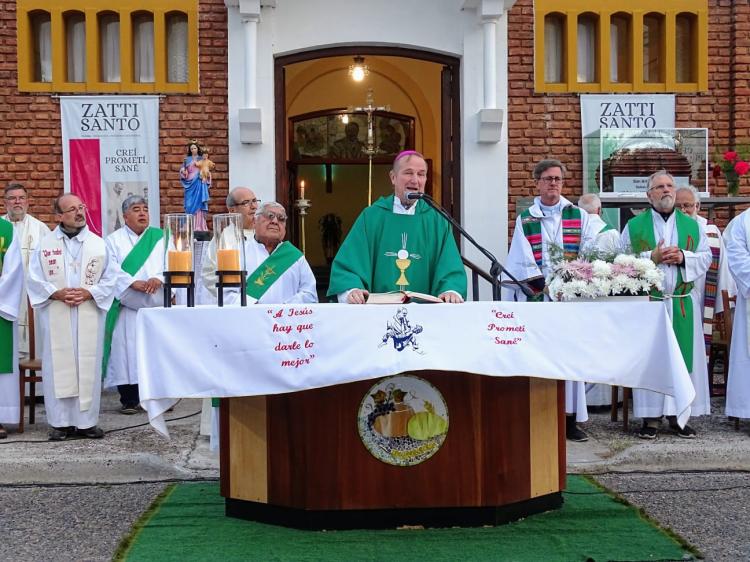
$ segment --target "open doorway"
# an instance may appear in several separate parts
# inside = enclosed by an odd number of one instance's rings
[[[276,196],[293,219],[288,226],[290,240],[303,250],[316,275],[319,295],[323,298],[328,286],[330,262],[361,210],[380,197],[392,193],[388,172],[395,154],[404,149],[414,149],[424,154],[429,166],[428,190],[456,219],[460,217],[460,205],[458,59],[433,53],[386,47],[343,47],[300,53],[277,58],[275,70],[276,103]],[[368,72],[362,81],[355,81],[349,73],[355,56],[363,58]],[[303,221],[295,204],[301,197],[303,181],[305,198],[311,202]],[[374,107],[369,118],[363,107]],[[364,150],[369,146],[375,151],[371,154]]]

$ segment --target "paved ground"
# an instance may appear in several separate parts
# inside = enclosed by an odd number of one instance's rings
[[[147,425],[128,429],[126,427],[146,423],[146,415],[124,416],[117,412],[118,402],[113,394],[104,394],[102,406],[101,426],[109,432],[102,441],[80,440],[58,443],[47,443],[42,405],[38,423],[21,435],[11,432],[9,439],[0,442],[0,529],[4,530],[0,546],[0,560],[12,562],[34,560],[110,560],[121,537],[161,491],[173,480],[210,479],[218,478],[218,458],[208,450],[208,439],[199,435],[200,401],[184,399],[169,416],[176,421],[169,422],[172,439],[167,442]],[[722,403],[716,398],[715,415],[690,422],[699,433],[697,440],[683,440],[666,432],[653,442],[645,442],[622,432],[621,423],[610,422],[608,413],[594,413],[584,426],[592,438],[587,444],[568,444],[569,472],[595,474],[598,480],[642,508],[655,519],[684,537],[713,561],[750,560],[750,423],[745,421],[738,432],[721,415]]]

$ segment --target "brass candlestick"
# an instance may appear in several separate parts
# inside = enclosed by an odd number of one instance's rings
[[[305,226],[305,217],[307,213],[307,209],[311,207],[311,201],[303,197],[295,200],[295,206],[298,210],[300,222],[301,238],[301,249],[304,255],[306,251]]]

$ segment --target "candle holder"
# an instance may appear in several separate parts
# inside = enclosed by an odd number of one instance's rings
[[[185,288],[187,292],[187,307],[194,307],[195,301],[195,276],[193,260],[193,215],[187,214],[166,214],[164,220],[165,245],[164,278],[164,308],[171,308],[171,294],[173,288]]]
[[[298,210],[300,221],[301,243],[301,250],[304,255],[306,247],[305,234],[305,217],[307,214],[307,209],[311,207],[311,200],[302,197],[295,201],[295,206]]]
[[[240,287],[240,306],[247,306],[246,283],[246,271],[244,245],[244,236],[242,215],[234,213],[213,215],[214,241],[217,254],[217,269],[216,274],[218,278],[217,286],[217,305],[222,308],[224,304],[224,288]]]

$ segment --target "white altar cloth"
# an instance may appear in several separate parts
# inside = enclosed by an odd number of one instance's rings
[[[140,309],[137,318],[136,338],[140,397],[152,425],[164,435],[168,434],[162,415],[179,398],[227,397],[277,394],[382,377],[408,371],[431,370],[460,371],[491,376],[522,376],[601,383],[653,390],[674,397],[680,425],[687,421],[695,393],[663,304],[648,302],[614,303],[590,302],[558,303],[477,302],[458,305],[356,305],[340,304],[235,306],[220,308],[211,306]]]

